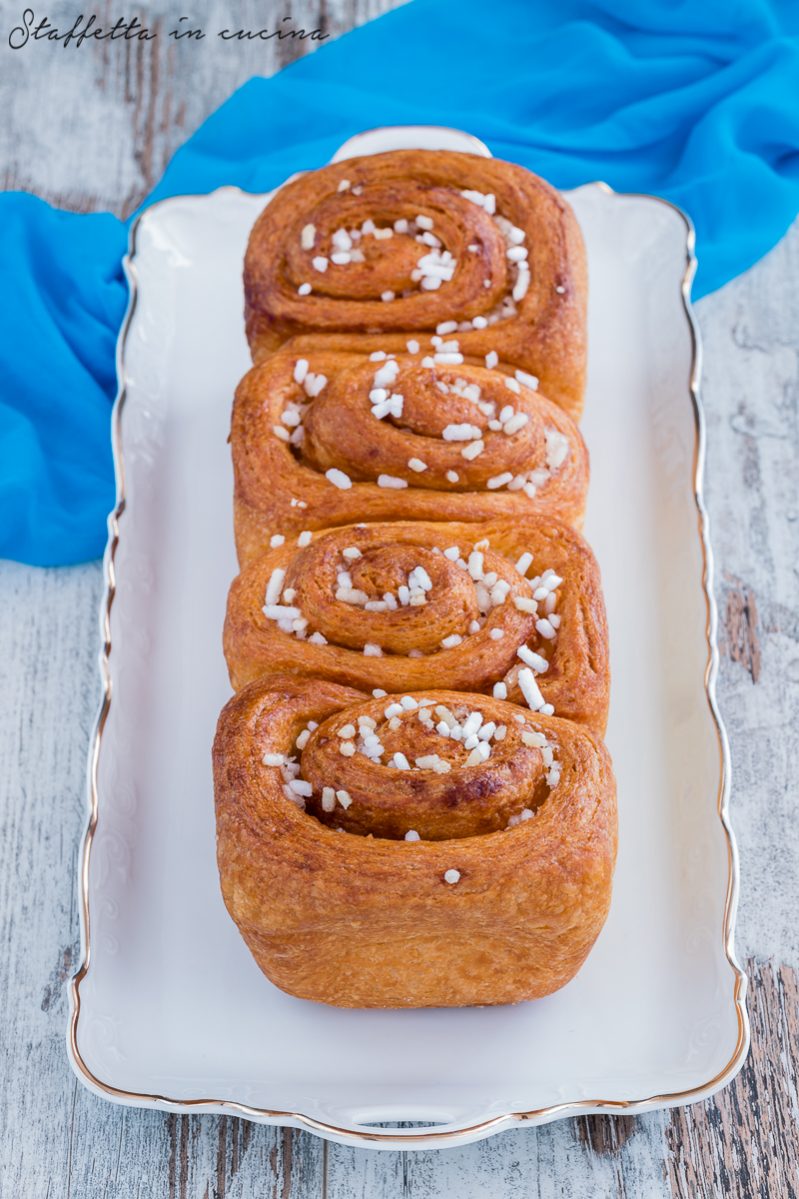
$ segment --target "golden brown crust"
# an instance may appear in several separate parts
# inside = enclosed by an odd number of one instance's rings
[[[360,354],[330,352],[297,353],[293,342],[249,371],[238,387],[233,413],[231,438],[235,483],[235,528],[239,559],[243,565],[268,547],[271,536],[368,520],[476,520],[551,512],[574,524],[582,520],[589,473],[587,450],[577,427],[563,410],[511,376],[479,365],[435,363],[429,356],[400,355],[394,360],[373,361]],[[401,418],[375,407],[369,396],[385,394]],[[329,480],[327,470],[340,470],[353,484],[344,490]],[[379,486],[386,476],[405,486]],[[447,439],[457,429],[472,439]],[[479,436],[479,453],[470,457]]]
[[[615,785],[607,752],[593,734],[575,725],[463,693],[429,692],[414,697],[452,710],[480,712],[517,730],[512,748],[500,755],[504,741],[493,742],[497,759],[467,767],[464,748],[437,736],[440,752],[452,761],[450,797],[441,793],[440,773],[423,766],[406,770],[386,765],[392,735],[412,753],[418,736],[434,738],[415,710],[404,711],[397,732],[390,731],[388,718],[356,692],[332,683],[281,678],[248,686],[228,703],[220,717],[213,753],[220,876],[225,902],[261,969],[279,987],[300,997],[348,1007],[415,1007],[505,1003],[545,996],[565,984],[579,970],[607,915],[616,846]],[[303,779],[329,767],[329,743],[370,712],[385,748],[384,761],[366,759],[361,748],[342,760],[337,779],[349,778],[353,793],[346,808],[339,799],[326,825],[284,795],[286,767],[263,764],[265,752],[297,761],[289,770]],[[396,794],[410,796],[416,820],[429,819],[435,839],[410,841],[365,834],[369,819],[387,820],[379,799],[389,797],[389,816],[400,810]],[[542,784],[542,769],[533,765],[526,818],[524,784],[508,776],[516,751],[522,755],[522,774],[531,770],[522,733],[539,742],[557,765]],[[509,803],[521,805],[509,828],[480,832],[493,806],[505,815]],[[467,819],[466,836],[447,837],[447,822]],[[372,796],[373,815],[357,816],[358,805]],[[467,822],[478,795],[476,824]],[[319,807],[318,785],[308,805]],[[303,738],[309,720],[320,726]],[[345,816],[352,831],[340,831]]]
[[[419,522],[349,526],[302,538],[310,543],[300,548],[295,537],[249,563],[230,588],[223,644],[233,685],[237,690],[258,677],[286,672],[326,679],[370,691],[375,687],[391,692],[437,686],[491,694],[495,683],[505,682],[510,699],[524,703],[518,677],[524,666],[516,651],[524,645],[547,662],[534,668],[544,703],[553,704],[556,715],[586,724],[601,734],[606,725],[609,690],[608,634],[598,566],[582,536],[555,518],[531,517],[474,524]],[[404,603],[401,589],[421,566],[430,584],[422,602]],[[263,611],[272,576],[279,582],[268,602],[280,606]],[[560,627],[538,627],[552,609]],[[540,598],[555,575],[554,601]],[[295,618],[307,622],[297,633],[286,630]],[[533,555],[521,574],[516,565],[523,554]],[[378,607],[387,594],[395,597],[395,607]],[[454,561],[443,552],[459,547]],[[377,610],[364,607],[377,601]]]
[[[301,176],[280,188],[256,222],[247,247],[244,272],[247,332],[255,362],[292,337],[303,334],[298,350],[405,351],[408,338],[417,338],[426,352],[441,322],[490,321],[483,327],[456,330],[462,351],[477,360],[496,350],[500,359],[539,377],[543,392],[577,418],[581,412],[585,377],[587,284],[584,247],[577,222],[567,202],[543,180],[514,164],[455,152],[404,150],[347,160]],[[340,230],[361,230],[365,221],[393,234],[386,238],[364,233],[354,247],[363,260],[334,264],[332,235]],[[455,264],[451,279],[444,279],[436,290],[424,290],[419,277],[419,259],[433,250],[433,256],[450,253]],[[512,255],[526,249],[530,285],[519,288],[522,269]],[[495,214],[462,194],[464,190],[495,199]],[[408,232],[394,232],[396,220],[409,222]],[[327,260],[324,271],[314,270],[314,258]],[[440,245],[419,244],[426,232]],[[309,226],[314,234],[303,243],[302,231]],[[310,283],[311,294],[298,293]],[[413,223],[421,215],[424,227]]]
[[[223,644],[236,694],[220,715],[213,752],[219,867],[225,904],[263,972],[292,995],[342,1006],[413,1007],[507,1003],[547,995],[570,980],[582,964],[607,915],[616,847],[615,782],[602,734],[608,709],[608,639],[598,566],[579,533],[588,479],[588,454],[578,430],[585,374],[586,270],[581,235],[569,205],[544,181],[512,164],[452,152],[400,151],[330,165],[281,187],[253,227],[244,261],[247,333],[255,364],[238,387],[232,422],[235,528],[241,572],[230,592]]]

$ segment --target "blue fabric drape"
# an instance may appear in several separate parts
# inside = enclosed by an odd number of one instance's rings
[[[444,124],[469,130],[485,140],[497,156],[521,163],[565,189],[600,177],[620,191],[652,192],[678,203],[695,221],[700,266],[693,294],[704,295],[748,267],[778,241],[799,209],[799,3],[782,0],[652,0],[512,0],[490,7],[481,0],[417,0],[306,56],[270,79],[254,78],[232,95],[179,150],[146,204],[174,193],[205,192],[227,183],[255,191],[269,190],[294,171],[322,165],[346,137],[364,128],[387,124]],[[114,392],[114,344],[127,298],[120,262],[126,246],[127,226],[109,214],[78,215],[59,211],[24,193],[0,195],[0,556],[38,564],[74,563],[101,554],[114,491],[108,420]]]

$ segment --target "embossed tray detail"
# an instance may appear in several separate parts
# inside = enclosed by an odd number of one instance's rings
[[[104,693],[89,761],[89,819],[79,866],[83,959],[71,987],[69,1058],[83,1084],[113,1101],[181,1111],[225,1112],[305,1128],[341,1142],[370,1147],[431,1148],[476,1140],[519,1122],[536,1123],[586,1112],[634,1112],[698,1100],[734,1077],[749,1046],[744,977],[733,952],[738,857],[728,820],[729,757],[714,698],[717,650],[707,520],[702,501],[703,421],[698,391],[699,348],[687,298],[694,267],[692,230],[678,210],[654,198],[618,195],[598,183],[569,194],[587,241],[591,284],[589,382],[583,427],[593,460],[586,532],[602,566],[611,633],[613,692],[608,739],[619,782],[620,847],[611,915],[596,947],[574,982],[538,1003],[496,1009],[406,1012],[343,1012],[289,998],[262,977],[222,905],[216,872],[210,748],[216,717],[230,692],[220,645],[227,586],[235,573],[227,438],[232,392],[249,363],[242,322],[241,263],[248,230],[267,199],[226,188],[207,196],[171,198],[146,210],[133,228],[126,266],[132,297],[118,348],[119,393],[113,421],[119,502],[109,521],[101,660]],[[489,151],[464,133],[427,127],[375,130],[348,141],[337,158],[405,146]],[[410,1122],[424,1127],[377,1127]]]

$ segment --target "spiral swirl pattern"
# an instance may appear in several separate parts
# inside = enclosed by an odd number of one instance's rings
[[[607,717],[608,671],[605,617],[597,566],[584,540],[573,530],[557,521],[529,518],[525,521],[476,524],[409,523],[347,526],[276,547],[248,565],[231,588],[225,630],[225,651],[233,684],[236,689],[261,676],[289,671],[334,680],[366,690],[399,691],[435,686],[481,692],[583,722],[601,731]]]
[[[276,193],[252,230],[245,261],[247,331],[256,361],[296,334],[312,334],[308,347],[320,347],[320,337],[331,339],[331,348],[404,350],[408,336],[418,339],[426,352],[442,325],[456,333],[464,353],[482,360],[488,352],[539,377],[548,396],[579,416],[584,381],[586,292],[584,252],[579,230],[568,204],[542,180],[513,164],[456,153],[400,151],[337,163],[291,181]]]
[[[456,692],[436,692],[430,696],[420,694],[378,699],[349,708],[310,730],[308,741],[299,733],[303,747],[297,758],[298,774],[312,790],[304,804],[318,819],[350,832],[385,838],[431,841],[475,836],[510,827],[533,817],[561,776],[556,744],[526,717],[505,703],[481,697],[478,704]]]
[[[534,389],[535,380],[520,381],[515,376],[470,363],[441,340],[435,354],[398,356],[316,353],[302,359],[288,347],[253,369],[239,387],[231,426],[236,489],[236,532],[240,559],[244,562],[267,547],[273,537],[364,519],[478,519],[549,511],[572,523],[581,520],[588,478],[588,455],[580,433],[568,415]]]
[[[231,700],[220,717],[214,749],[219,864],[224,900],[263,971],[278,985],[297,995],[346,1006],[413,1006],[511,1002],[550,993],[574,975],[596,937],[607,911],[616,842],[614,785],[607,752],[590,732],[566,721],[521,712],[517,706],[476,695],[436,690],[369,700],[354,691],[329,682],[278,678],[254,683]]]
[[[615,787],[608,754],[599,740],[608,717],[608,635],[597,564],[579,533],[588,479],[588,454],[575,422],[581,411],[585,368],[586,282],[583,244],[570,206],[542,180],[511,164],[450,152],[400,151],[344,161],[290,181],[275,194],[251,231],[244,271],[247,334],[255,364],[237,388],[231,432],[236,540],[241,572],[229,592],[223,645],[235,694],[220,715],[213,753],[219,871],[226,904],[260,967],[274,983],[295,995],[344,1006],[403,1007],[505,1003],[550,994],[578,970],[606,918],[616,847]]]

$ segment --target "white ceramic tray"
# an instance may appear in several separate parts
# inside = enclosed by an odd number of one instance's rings
[[[90,818],[80,867],[84,959],[72,984],[69,1053],[79,1079],[114,1101],[185,1111],[225,1112],[305,1128],[353,1145],[425,1148],[478,1139],[518,1122],[537,1123],[588,1111],[631,1112],[697,1100],[728,1082],[742,1064],[748,1044],[744,976],[735,961],[732,940],[737,883],[737,855],[727,819],[728,754],[713,695],[716,655],[707,525],[701,499],[702,417],[697,393],[698,347],[687,301],[693,267],[691,229],[681,213],[660,200],[615,194],[591,184],[569,195],[587,240],[590,275],[590,365],[584,430],[593,458],[587,533],[602,566],[611,633],[613,685],[608,741],[618,776],[620,847],[611,915],[583,970],[563,991],[537,1003],[494,1009],[385,1012],[341,1011],[287,997],[262,977],[222,904],[215,863],[210,747],[217,714],[230,692],[220,645],[226,593],[234,571],[228,434],[232,389],[249,364],[242,319],[241,263],[247,234],[266,199],[226,188],[207,196],[169,199],[146,211],[134,229],[126,267],[131,287],[130,312],[120,340],[115,435],[119,503],[111,518],[102,624],[104,697],[89,769]],[[338,157],[407,145],[488,151],[455,131],[413,128],[365,133],[343,147]]]

